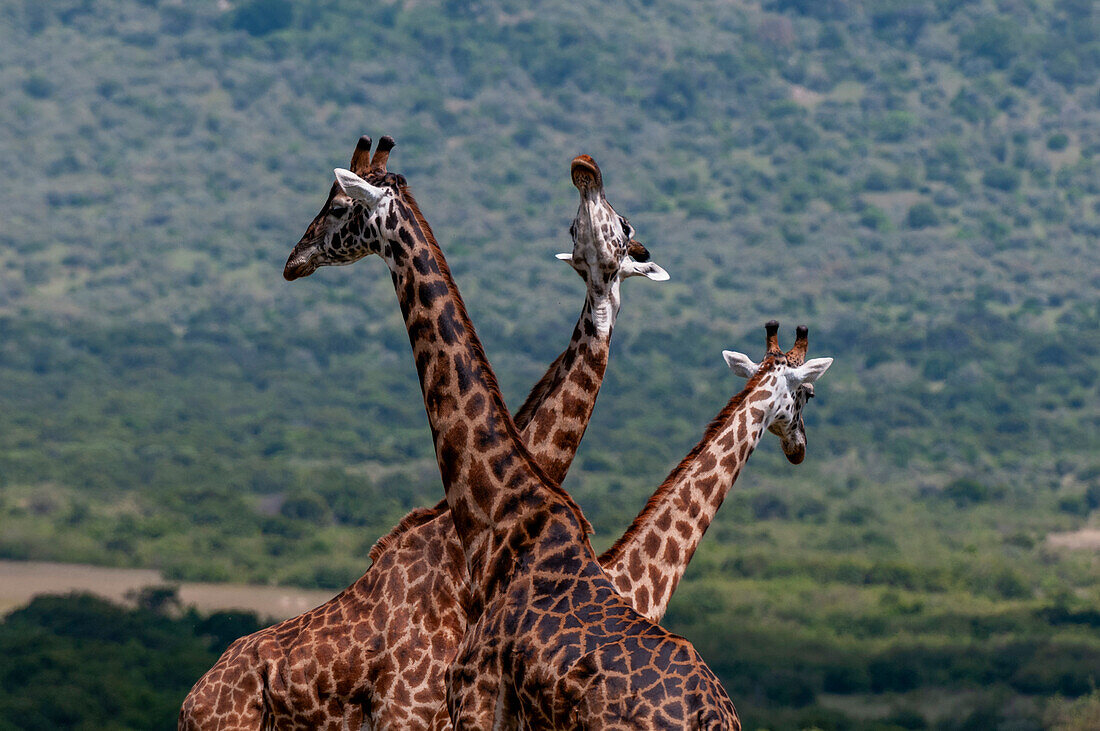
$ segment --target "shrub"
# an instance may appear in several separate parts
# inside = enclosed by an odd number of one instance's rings
[[[915,122],[913,115],[907,112],[892,111],[876,124],[876,140],[887,142],[900,142],[908,136]]]
[[[755,495],[751,500],[751,507],[754,516],[757,520],[778,519],[786,519],[789,512],[788,504],[781,498],[770,494],[764,493]]]
[[[921,678],[916,668],[908,663],[904,662],[901,656],[878,658],[869,663],[868,670],[872,692],[877,693],[888,691],[902,692],[914,689],[921,684]]]
[[[868,206],[861,212],[859,221],[861,225],[872,230],[883,232],[888,231],[891,227],[891,223],[889,218],[883,210],[875,206]]]
[[[55,86],[48,76],[38,73],[31,73],[23,83],[23,90],[27,95],[37,99],[44,99],[49,97],[53,93]]]
[[[921,229],[938,225],[939,219],[936,213],[935,208],[930,202],[921,202],[912,206],[909,210],[906,219],[906,223],[909,228],[916,229]]]
[[[950,102],[950,108],[953,114],[971,123],[977,123],[992,118],[993,111],[988,103],[983,97],[971,90],[962,88]]]
[[[859,505],[851,505],[841,510],[837,515],[837,520],[842,523],[850,525],[862,525],[875,516],[874,512],[870,507]]]
[[[823,677],[823,690],[828,693],[845,694],[866,692],[870,687],[870,678],[865,667],[838,664],[825,669]]]
[[[985,186],[999,190],[1010,192],[1015,190],[1020,186],[1021,180],[1021,176],[1019,172],[1011,167],[999,165],[990,168],[982,175],[982,182]]]
[[[1048,149],[1054,151],[1061,151],[1067,148],[1069,141],[1068,135],[1064,133],[1055,133],[1049,137],[1046,144]]]
[[[998,68],[1005,68],[1018,54],[1021,30],[1015,23],[999,18],[987,18],[978,22],[971,31],[960,37],[959,47],[961,51],[988,59]]]
[[[990,487],[976,480],[968,478],[959,478],[949,484],[941,491],[940,496],[955,503],[956,507],[960,508],[978,504],[997,498],[1001,495],[1001,491]]]
[[[239,30],[243,30],[254,36],[264,36],[287,27],[293,22],[293,6],[290,0],[253,0],[236,9],[232,17],[232,28]]]
[[[877,192],[885,192],[890,190],[893,186],[893,181],[888,173],[880,168],[874,168],[867,176],[864,182],[864,189],[868,191]]]
[[[285,500],[280,509],[281,515],[292,520],[302,520],[314,523],[321,523],[326,522],[329,516],[328,506],[322,498],[312,493],[303,492],[290,496]]]

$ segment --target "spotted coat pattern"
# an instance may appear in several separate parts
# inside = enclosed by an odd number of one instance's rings
[[[413,512],[372,551],[374,565],[360,580],[322,607],[237,641],[194,687],[181,712],[180,728],[193,728],[329,727],[420,728],[443,701],[442,674],[465,628],[466,573],[457,537],[445,505]],[[583,196],[571,232],[575,241],[572,264],[587,282],[599,281],[603,288],[589,286],[585,306],[569,346],[536,387],[516,417],[529,450],[553,482],[562,480],[586,426],[605,369],[610,333],[594,326],[592,313],[610,303],[612,318],[618,310],[618,281],[606,282],[599,274],[606,269],[614,278],[624,276],[612,263],[628,254],[641,261],[649,257],[644,247],[631,240],[632,230],[604,199],[598,167],[585,155],[574,161],[574,180]],[[326,205],[288,261],[288,278],[313,272],[320,257],[323,264],[346,263],[372,252],[372,245],[342,232],[350,206],[334,185]],[[392,142],[384,137],[373,165],[363,158],[370,141],[358,146],[350,167],[381,178]],[[379,229],[361,206],[351,231],[371,233]],[[313,250],[312,256],[295,258],[304,246]],[[325,237],[324,230],[336,228],[337,237]]]
[[[813,384],[791,388],[784,372],[805,362],[808,330],[800,326],[795,346],[783,354],[775,339],[778,323],[768,323],[767,355],[744,388],[729,401],[707,428],[702,439],[668,476],[621,538],[599,558],[609,577],[622,594],[632,596],[634,608],[654,621],[659,621],[699,543],[765,430],[774,431],[780,438],[790,461],[801,463],[805,448],[805,426],[801,415],[808,398],[813,396]]]
[[[689,643],[640,616],[606,578],[587,539],[584,519],[575,503],[535,464],[516,431],[444,260],[419,214],[397,227],[396,237],[407,244],[408,264],[384,250],[411,339],[448,504],[470,574],[468,616],[471,622],[447,677],[448,710],[455,728],[739,728],[736,713],[723,689]],[[402,188],[400,202],[412,200]],[[597,331],[607,324],[597,315]]]
[[[418,210],[385,230],[383,256],[390,268],[410,338],[448,504],[470,574],[468,616],[471,622],[447,677],[448,708],[455,728],[532,727],[739,728],[735,710],[719,683],[688,643],[640,616],[607,580],[587,539],[584,519],[575,503],[532,460],[516,430],[441,253]],[[416,208],[403,185],[395,203]],[[603,650],[617,644],[618,655]]]

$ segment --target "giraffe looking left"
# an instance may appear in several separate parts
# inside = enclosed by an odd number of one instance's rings
[[[371,550],[372,566],[356,583],[321,607],[236,641],[187,696],[180,715],[180,729],[259,729],[271,723],[281,728],[412,728],[426,726],[443,702],[443,673],[465,630],[466,569],[448,509],[445,504],[412,512]],[[573,162],[573,177],[580,187],[601,183],[595,207],[581,205],[571,227],[575,253],[564,256],[588,283],[603,282],[585,267],[612,268],[616,273],[605,293],[588,286],[585,303],[567,349],[555,360],[516,415],[516,422],[528,450],[550,480],[561,483],[588,423],[606,366],[611,333],[591,327],[600,310],[613,321],[619,308],[619,283],[631,275],[666,280],[664,271],[650,261],[645,247],[633,240],[633,230],[602,196],[602,179],[594,161],[583,155]],[[329,201],[302,241],[315,239],[317,225],[368,234],[372,225],[363,207],[350,214],[334,185]],[[383,175],[392,140],[384,136],[371,162],[369,137],[361,139],[352,158],[350,169],[359,174]],[[358,251],[355,235],[337,243],[341,253]],[[309,273],[288,263],[287,279]],[[625,257],[619,244],[626,242]]]
[[[334,231],[308,236],[294,250],[287,266],[308,273],[321,264],[349,263],[370,253],[380,254],[390,270],[412,346],[447,500],[470,575],[467,613],[471,623],[447,675],[447,706],[456,728],[528,727],[533,728],[740,728],[736,713],[725,692],[690,644],[641,616],[619,595],[600,567],[586,536],[585,521],[574,501],[541,471],[520,439],[442,253],[404,182],[372,173],[367,180],[348,171],[336,171],[339,190],[348,199],[371,210],[371,235],[347,245]],[[610,328],[610,308],[603,305],[586,325],[599,332]],[[592,268],[601,292],[613,285],[613,272]],[[582,206],[595,207],[600,196],[592,185],[583,185]]]

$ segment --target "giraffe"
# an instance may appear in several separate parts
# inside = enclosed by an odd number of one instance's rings
[[[447,675],[447,707],[455,728],[529,727],[534,728],[740,728],[736,713],[722,686],[689,643],[639,615],[606,578],[587,539],[586,523],[577,505],[535,463],[518,434],[442,254],[403,179],[371,170],[367,178],[340,169],[327,208],[338,196],[370,209],[370,236],[347,243],[343,235],[317,236],[325,230],[309,231],[287,261],[291,274],[307,274],[324,264],[349,263],[371,253],[380,254],[390,270],[412,346],[446,498],[470,576],[466,608],[470,623]],[[601,308],[588,325],[598,332],[610,330],[609,308]],[[604,292],[614,287],[610,271],[589,269]],[[588,188],[581,195],[591,206],[598,193]]]
[[[805,456],[806,439],[802,411],[808,399],[814,397],[814,383],[832,363],[831,357],[805,361],[808,344],[808,327],[798,326],[794,346],[784,354],[778,347],[778,321],[766,323],[766,353],[760,365],[735,350],[722,352],[727,364],[736,374],[749,380],[745,387],[731,399],[708,426],[702,438],[659,487],[622,537],[599,558],[609,577],[623,595],[631,597],[636,610],[656,622],[660,620],[701,539],[766,429],[779,436],[785,456],[792,464],[800,464]]]
[[[236,641],[195,686],[181,708],[179,728],[261,728],[266,723],[281,727],[336,728],[340,727],[399,728],[424,727],[443,702],[443,673],[465,629],[464,600],[467,576],[458,539],[445,504],[411,512],[371,550],[372,566],[358,581],[322,606]],[[669,277],[634,238],[633,227],[603,199],[592,206],[581,205],[570,229],[575,251],[557,256],[570,262],[586,281],[600,281],[588,275],[587,262],[616,273],[605,294],[588,287],[585,304],[566,350],[552,364],[515,417],[529,451],[551,480],[563,480],[589,420],[606,366],[611,334],[591,327],[597,311],[614,318],[619,310],[619,285],[624,278],[641,275],[661,282]],[[393,138],[382,137],[373,162],[368,159],[371,142],[366,136],[358,143],[350,167],[363,173],[384,169]],[[579,156],[570,168],[577,186],[603,180],[597,165],[589,156]],[[331,192],[325,226],[348,227],[352,216],[333,217]],[[367,207],[354,208],[359,230],[369,230]],[[616,242],[627,240],[625,257]],[[298,272],[288,267],[288,279]]]

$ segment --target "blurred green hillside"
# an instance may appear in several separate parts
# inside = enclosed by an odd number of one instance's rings
[[[1100,527],[1100,173],[1100,12],[1089,0],[831,0],[568,2],[381,2],[13,0],[0,6],[0,525],[0,556],[158,567],[170,577],[342,587],[366,569],[369,545],[407,510],[442,496],[405,331],[383,265],[371,260],[288,285],[280,269],[361,134],[397,138],[390,168],[406,175],[442,245],[513,409],[566,343],[584,294],[580,280],[551,256],[565,248],[576,201],[568,160],[585,151],[602,165],[610,198],[673,281],[627,283],[607,380],[568,483],[606,547],[740,385],[720,360],[725,347],[760,357],[765,320],[780,319],[784,345],[800,322],[810,326],[811,354],[837,359],[807,410],[808,459],[793,468],[768,436],[709,532],[666,621],[698,644],[746,715],[747,727],[1039,727],[1050,697],[1086,695],[1100,676],[1100,552],[1055,548],[1048,535]]]

